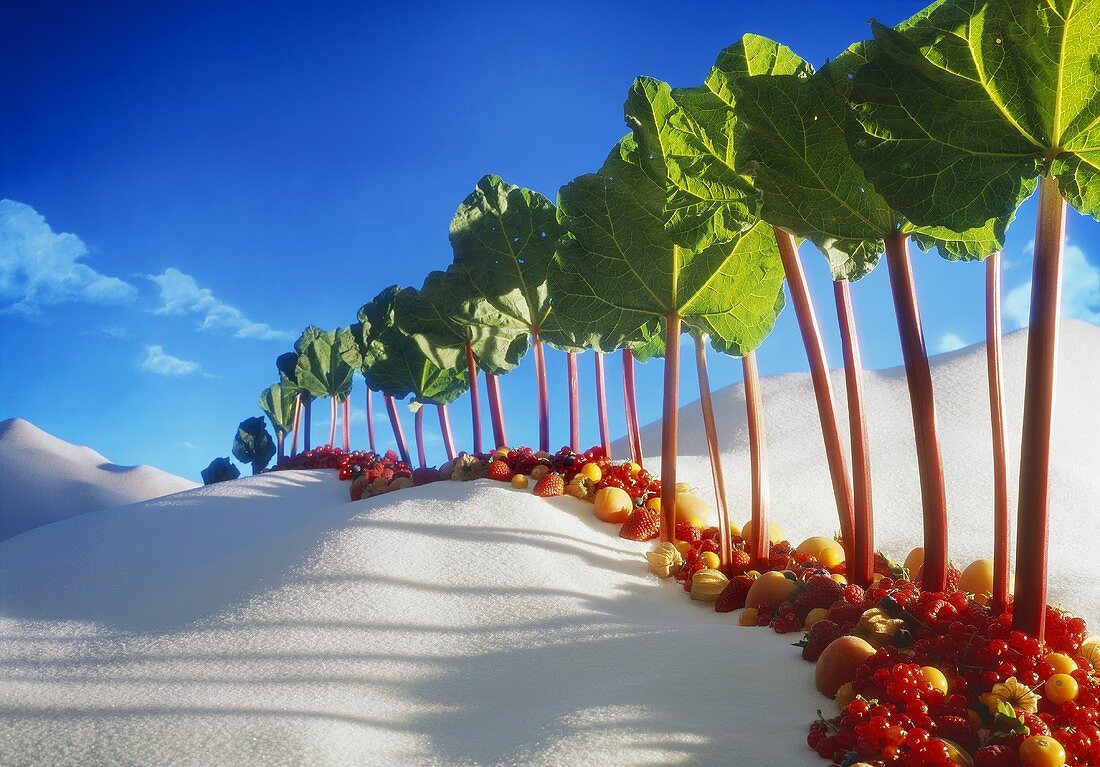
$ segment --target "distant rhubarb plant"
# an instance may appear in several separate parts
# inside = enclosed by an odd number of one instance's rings
[[[251,465],[253,475],[261,473],[266,468],[276,453],[276,448],[271,436],[266,428],[264,418],[258,416],[246,419],[239,424],[233,441],[232,450],[232,456],[242,463]]]
[[[298,398],[296,387],[283,377],[281,381],[265,389],[259,397],[259,405],[269,420],[276,435],[277,449],[277,460],[281,461],[285,455],[285,439],[288,433],[293,430],[297,408]]]
[[[233,463],[229,457],[220,457],[212,460],[208,466],[200,472],[204,485],[211,485],[217,483],[236,479],[240,477],[240,471]]]

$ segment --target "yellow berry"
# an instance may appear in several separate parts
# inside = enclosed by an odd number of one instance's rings
[[[847,585],[847,581],[846,577],[842,574],[834,574],[831,576],[833,581],[842,585]]]
[[[756,626],[758,621],[758,612],[756,608],[744,608],[739,617],[739,625],[744,626]]]
[[[509,452],[508,448],[499,448],[493,452],[492,457],[495,459],[507,459]]]
[[[814,608],[808,613],[803,625],[807,629],[811,629],[813,625],[827,617],[828,611],[824,608]]]
[[[1077,699],[1079,692],[1079,684],[1070,674],[1059,673],[1051,676],[1047,681],[1044,687],[1045,697],[1053,703],[1059,705]]]
[[[645,507],[655,511],[660,511],[661,507],[661,500],[659,496],[654,496],[645,502]]]
[[[639,464],[635,462],[629,462],[625,464],[631,478],[637,477],[637,475],[641,472],[643,467]]]
[[[1044,662],[1051,664],[1056,674],[1071,674],[1078,669],[1076,662],[1068,655],[1061,653],[1049,653],[1042,658]]]
[[[830,568],[838,566],[844,559],[844,551],[838,546],[823,548],[817,557],[820,564],[825,567]]]
[[[759,578],[762,574],[757,570],[751,570],[747,572],[746,571],[745,575],[751,578],[755,579]]]
[[[521,474],[515,474],[511,479],[511,484],[514,488],[521,489],[527,489],[529,481],[527,475]]]
[[[673,543],[682,556],[686,557],[688,551],[692,549],[690,542],[678,540]]]
[[[586,463],[579,472],[589,479],[594,483],[600,482],[603,476],[602,470],[598,464],[594,463]]]
[[[1039,735],[1027,738],[1019,747],[1019,758],[1024,767],[1062,767],[1066,760],[1066,753],[1062,745],[1051,737]]]
[[[930,684],[933,689],[938,690],[946,695],[949,690],[949,683],[943,672],[938,668],[931,666],[924,666],[920,669],[926,681]]]
[[[703,562],[706,567],[712,569],[718,569],[720,565],[720,560],[717,554],[710,551],[702,553],[699,557],[699,560]]]
[[[537,480],[548,474],[550,470],[549,466],[540,464],[533,467],[530,473],[530,478]]]

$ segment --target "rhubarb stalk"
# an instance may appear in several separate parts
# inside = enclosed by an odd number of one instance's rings
[[[373,391],[368,387],[366,394],[366,419],[368,436],[369,448],[372,453],[377,453],[375,434],[373,419]]]
[[[1050,452],[1054,401],[1062,262],[1065,227],[1065,207],[1056,178],[1045,175],[1040,178],[1027,352],[1017,526],[1016,583],[1013,617],[1014,627],[1042,639],[1045,635],[1046,609]]]
[[[622,354],[624,393],[628,438],[632,462],[641,465],[643,460],[637,404],[635,380],[635,360],[632,351],[628,348],[623,348]]]
[[[752,522],[752,534],[749,543],[750,553],[755,567],[763,571],[769,568],[770,553],[769,490],[767,479],[767,460],[762,397],[758,369],[754,351],[742,357],[750,454]]]
[[[854,538],[848,574],[849,579],[861,586],[869,586],[874,576],[874,537],[873,510],[869,444],[865,419],[861,357],[849,286],[846,280],[833,282],[836,307],[843,352],[852,461],[852,469],[854,518],[853,522]]]
[[[568,395],[570,414],[570,448],[575,453],[580,452],[580,419],[577,362],[577,355],[573,352],[567,352]]]
[[[400,420],[398,414],[395,400],[392,396],[384,395],[385,406],[389,417],[394,435],[402,461],[407,465],[411,466],[412,463],[408,447]]]
[[[334,447],[338,416],[337,398],[333,395],[330,399],[330,432],[327,445],[331,448]]]
[[[611,459],[611,452],[606,399],[606,382],[604,354],[596,350],[595,355],[595,373],[597,408],[600,437],[600,443],[606,457]]]
[[[297,456],[298,439],[301,423],[302,411],[303,407],[300,393],[297,393],[295,401],[295,415],[293,423],[293,428],[291,450],[291,457]]]
[[[343,436],[343,450],[350,453],[350,443],[351,439],[350,424],[350,394],[349,397],[345,397],[342,404],[343,406],[342,426]]]
[[[495,447],[499,448],[507,446],[507,441],[499,379],[497,375],[487,373],[486,377],[491,420],[494,435]]]
[[[534,328],[531,332],[532,345],[534,350],[534,354],[537,394],[537,406],[539,430],[539,449],[544,452],[549,452],[550,448],[549,433],[549,413],[548,390],[543,343],[539,335],[539,328]]]
[[[721,567],[727,571],[732,558],[732,547],[730,537],[730,523],[720,449],[709,379],[706,355],[706,341],[702,336],[693,333],[696,357],[696,364],[701,407],[719,520],[719,555]]]
[[[311,451],[311,420],[312,398],[304,402],[303,446],[303,450],[307,452]]]
[[[896,230],[885,239],[889,275],[909,391],[916,443],[917,464],[922,497],[925,553],[922,584],[926,590],[934,592],[945,590],[948,570],[948,542],[947,509],[942,460],[938,441],[933,388],[908,250],[907,235]]]
[[[444,445],[448,461],[455,459],[456,454],[447,407],[445,404],[439,404],[437,410],[441,435]]]
[[[479,454],[483,452],[483,446],[481,426],[481,417],[478,375],[478,369],[470,341],[466,339],[465,346],[471,406],[473,437],[473,452]]]
[[[414,418],[414,433],[417,450],[419,468],[424,469],[427,465],[424,444],[424,436],[423,432],[424,410],[423,406],[416,407]]]
[[[986,336],[987,370],[990,406],[994,484],[994,562],[992,600],[992,609],[995,615],[1002,613],[1007,605],[1009,590],[1010,553],[1009,532],[1008,485],[1006,447],[1006,432],[1003,409],[1003,393],[1001,351],[1001,260],[999,252],[994,252],[986,260]]]
[[[681,322],[678,314],[670,313],[665,316],[666,324],[666,354],[664,364],[664,385],[662,431],[661,504],[661,523],[660,530],[661,540],[675,542],[676,504],[676,468],[678,429],[679,369]]]
[[[797,251],[793,236],[775,226],[774,234],[788,283],[792,302],[808,360],[832,487],[840,524],[841,536],[848,561],[853,559],[854,517],[852,498],[852,489],[839,432],[825,350],[805,275]]]

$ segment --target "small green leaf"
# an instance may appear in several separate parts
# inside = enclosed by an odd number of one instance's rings
[[[232,454],[239,462],[251,464],[253,475],[265,469],[276,452],[276,447],[270,435],[267,431],[263,417],[254,417],[243,420],[239,425],[232,445]]]

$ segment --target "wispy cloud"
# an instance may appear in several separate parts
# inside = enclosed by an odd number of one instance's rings
[[[960,336],[953,332],[947,332],[941,336],[937,344],[937,351],[940,353],[950,352],[964,347],[968,345],[966,341]]]
[[[197,362],[186,360],[167,354],[161,345],[151,345],[146,347],[146,357],[141,366],[143,370],[159,375],[169,377],[186,377],[202,373],[202,368]]]
[[[147,275],[160,289],[161,306],[154,310],[159,315],[197,315],[202,317],[197,329],[204,331],[230,331],[236,338],[262,340],[291,340],[295,337],[289,332],[274,329],[267,324],[250,320],[240,310],[216,297],[210,289],[200,287],[192,276],[174,268],[169,268],[159,275]]]
[[[30,315],[40,314],[43,308],[69,302],[80,302],[96,304],[117,304],[132,301],[137,295],[137,289],[123,280],[102,274],[81,261],[88,255],[88,247],[73,233],[55,233],[42,215],[29,205],[4,198],[0,203],[0,303],[2,311]]]
[[[1074,318],[1100,325],[1100,267],[1090,262],[1081,248],[1067,243],[1063,255],[1063,269],[1061,307],[1061,316]],[[1030,317],[1030,297],[1032,284],[1030,280],[1008,291],[1004,296],[1003,307],[1005,317],[1018,328],[1028,326]]]

